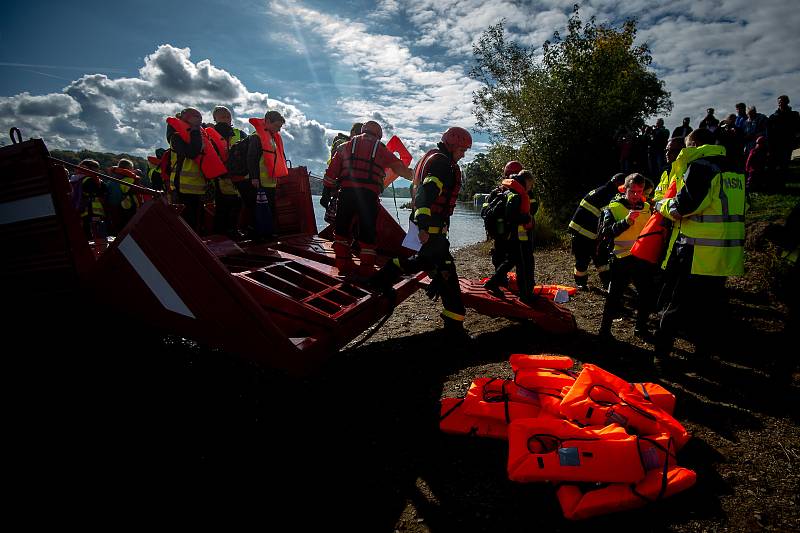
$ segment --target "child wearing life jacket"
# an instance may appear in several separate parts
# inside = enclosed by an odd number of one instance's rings
[[[93,175],[87,175],[79,170],[69,178],[72,186],[73,204],[80,216],[82,224],[87,240],[105,239],[107,235],[105,203],[108,192],[108,187],[100,178]],[[96,171],[100,171],[100,165],[95,159],[85,159],[80,162],[79,166]]]
[[[508,273],[513,267],[516,271],[520,301],[531,303],[535,298],[533,294],[534,278],[534,259],[532,246],[535,209],[531,210],[532,203],[529,194],[534,184],[534,176],[530,171],[524,170],[502,181],[505,199],[505,217],[507,232],[507,239],[505,247],[505,256],[496,268],[495,273],[484,285],[487,290],[496,292],[506,279]]]
[[[119,203],[114,206],[114,211],[112,212],[115,234],[122,230],[133,217],[141,204],[141,200],[137,193],[128,186],[121,184],[117,184],[120,194],[119,199]],[[129,184],[139,184],[140,178],[136,173],[132,161],[123,158],[119,160],[117,166],[109,168],[109,171],[111,175]]]
[[[650,205],[643,197],[646,179],[642,174],[634,173],[627,176],[618,196],[602,211],[602,220],[600,226],[600,240],[614,242],[610,255],[611,281],[605,304],[599,335],[606,338],[611,337],[611,327],[613,319],[621,308],[624,291],[632,280],[638,291],[636,324],[634,332],[637,336],[647,336],[647,323],[652,303],[652,271],[650,264],[632,255],[630,251],[650,215]]]

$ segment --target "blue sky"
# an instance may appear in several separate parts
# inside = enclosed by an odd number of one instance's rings
[[[0,130],[20,126],[25,136],[41,136],[51,148],[88,149],[145,154],[163,145],[164,116],[192,104],[208,116],[215,103],[231,106],[240,125],[274,107],[287,117],[285,133],[287,155],[296,163],[321,172],[331,138],[356,120],[377,119],[388,133],[397,133],[416,156],[432,146],[447,125],[473,126],[471,94],[479,86],[466,75],[471,65],[471,45],[488,26],[504,19],[513,39],[537,48],[557,30],[563,30],[574,0],[522,2],[503,0],[376,0],[372,1],[274,0],[230,2],[211,0],[160,2],[147,0],[119,5],[114,2],[14,2],[5,7],[0,26]],[[776,96],[785,93],[800,103],[800,12],[797,2],[781,0],[652,1],[582,1],[582,18],[596,15],[599,22],[639,18],[639,40],[650,44],[656,71],[670,89],[676,109],[665,119],[669,129],[679,124],[681,116],[690,116],[695,126],[710,105],[721,119],[741,100],[768,114],[774,110]],[[473,154],[486,147],[479,136]]]

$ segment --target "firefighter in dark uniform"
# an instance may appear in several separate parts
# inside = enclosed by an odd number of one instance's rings
[[[411,258],[396,258],[387,264],[376,277],[375,285],[389,289],[399,274],[412,274],[422,271],[427,271],[432,280],[427,294],[432,297],[441,296],[443,307],[441,314],[446,332],[456,339],[468,339],[463,325],[465,310],[461,295],[454,259],[450,252],[447,234],[451,216],[455,207],[462,180],[461,172],[457,163],[472,146],[472,138],[468,131],[459,127],[451,127],[443,135],[436,149],[428,151],[415,167],[413,183],[412,220],[416,225],[421,246],[419,252]]]
[[[618,187],[624,183],[625,175],[620,172],[612,177],[607,183],[593,190],[583,197],[569,224],[569,231],[571,235],[572,252],[575,258],[574,279],[579,289],[588,289],[588,268],[593,260],[604,289],[606,289],[610,281],[610,274],[608,261],[604,254],[597,254],[597,230],[601,212],[618,193]]]
[[[336,152],[325,174],[323,197],[330,198],[332,190],[339,189],[333,246],[336,257],[335,264],[341,275],[348,275],[356,270],[351,254],[354,218],[358,219],[358,238],[360,250],[357,276],[361,278],[367,278],[373,275],[376,256],[376,224],[378,212],[379,196],[382,191],[386,168],[390,168],[399,175],[408,179],[412,179],[412,171],[381,143],[382,129],[376,121],[368,121],[361,127],[361,134],[357,135],[342,145]]]

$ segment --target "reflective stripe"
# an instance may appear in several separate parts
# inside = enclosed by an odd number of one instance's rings
[[[437,177],[433,176],[429,176],[424,179],[423,184],[423,185],[428,183],[430,182],[434,183],[438,187],[440,195],[442,192],[444,187],[442,183]]]
[[[695,238],[688,237],[684,235],[681,235],[676,242],[683,244],[716,247],[743,247],[745,242],[743,239],[717,239]]]
[[[590,212],[591,213],[598,217],[601,215],[601,210],[596,207],[583,198],[580,203],[580,206],[584,208]]]
[[[441,314],[444,318],[445,317],[458,321],[464,321],[465,317],[462,315],[444,309]]]
[[[9,202],[3,203],[0,212],[0,224],[9,224],[22,221],[52,216],[56,214],[50,193]]]
[[[570,221],[569,228],[573,229],[582,235],[590,239],[595,240],[597,239],[597,234],[589,231],[585,229],[573,221]]]
[[[402,272],[404,271],[402,267],[401,266],[399,258],[393,258],[392,263]]]
[[[374,248],[368,248],[366,247],[362,244],[360,252],[361,255],[377,255],[376,249]]]
[[[439,234],[441,230],[441,228],[439,227],[432,226],[428,228],[427,231],[430,234]]]
[[[416,214],[417,216],[422,215],[426,215],[430,216],[431,212],[430,208],[422,207],[424,208],[417,208],[416,210]]]
[[[126,259],[164,308],[190,318],[196,318],[188,307],[139,246],[129,233],[119,244],[119,249]]]
[[[740,222],[745,222],[745,215],[700,215],[691,217],[692,220],[696,222],[707,223]]]

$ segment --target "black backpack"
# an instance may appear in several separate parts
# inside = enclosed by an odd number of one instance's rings
[[[481,216],[484,220],[484,224],[487,235],[492,238],[505,237],[507,233],[505,221],[506,200],[505,189],[498,187],[492,191],[481,209]]]
[[[248,173],[247,157],[250,138],[249,136],[238,141],[229,147],[228,158],[225,165],[230,175],[235,176],[246,176]]]

